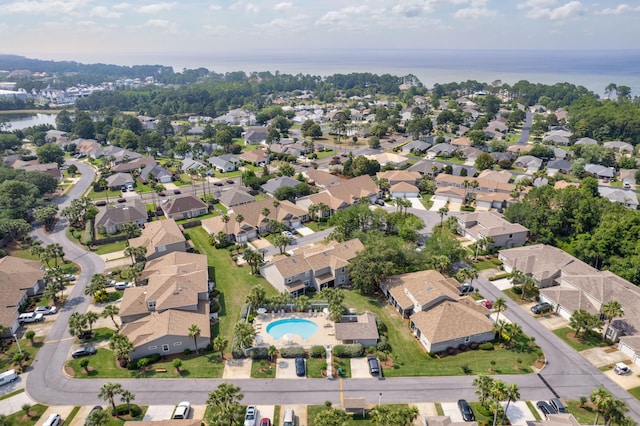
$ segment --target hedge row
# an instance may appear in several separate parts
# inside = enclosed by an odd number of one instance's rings
[[[359,343],[355,344],[351,344],[339,345],[334,346],[332,352],[336,356],[342,358],[355,358],[363,356],[364,351],[363,346]]]
[[[322,358],[326,357],[326,351],[325,347],[320,345],[317,345],[310,348],[310,357],[315,358]]]
[[[289,347],[281,348],[279,351],[280,357],[285,358],[290,358],[305,357],[305,351],[304,347],[300,346],[291,346],[293,347]]]
[[[139,368],[141,359],[142,360],[148,360],[146,364],[147,366],[157,362],[161,359],[161,355],[159,354],[153,354],[146,357],[144,357],[137,359],[131,360],[127,365],[127,369],[131,370],[135,370]]]

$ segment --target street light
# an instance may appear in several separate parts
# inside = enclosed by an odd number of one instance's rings
[[[23,355],[23,353],[20,346],[19,341],[16,334],[14,332],[13,336],[15,340],[20,354]]]
[[[382,392],[380,392],[379,395],[378,404],[378,408],[381,404]]]

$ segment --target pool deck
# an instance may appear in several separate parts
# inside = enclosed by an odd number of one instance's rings
[[[334,322],[328,319],[326,315],[320,312],[314,313],[266,313],[255,317],[253,324],[257,332],[256,341],[256,346],[268,346],[273,345],[279,348],[296,345],[301,345],[306,348],[316,345],[335,345],[339,343],[335,337],[335,329]],[[312,336],[305,340],[299,335],[290,333],[291,340],[275,339],[270,335],[266,331],[267,326],[272,322],[284,319],[294,319],[304,319],[313,322],[317,325],[318,329]]]

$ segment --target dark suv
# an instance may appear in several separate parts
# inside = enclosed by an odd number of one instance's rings
[[[475,421],[475,417],[473,412],[470,406],[466,400],[462,399],[461,399],[459,400],[458,401],[458,407],[462,415],[462,417],[464,421],[469,422]]]
[[[376,376],[380,374],[380,366],[378,361],[376,357],[374,356],[368,356],[367,359],[370,374],[373,376]]]
[[[535,314],[541,314],[549,312],[553,310],[553,305],[550,304],[546,302],[541,302],[531,307],[531,311]]]
[[[306,367],[304,358],[300,357],[299,357],[295,359],[295,364],[296,374],[298,377],[302,377],[306,376]]]

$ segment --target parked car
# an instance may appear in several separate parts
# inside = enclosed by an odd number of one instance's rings
[[[53,413],[55,414],[52,414],[47,418],[43,424],[43,426],[58,426],[62,423],[61,416],[58,414]]]
[[[121,191],[123,192],[127,192],[127,187],[124,185],[121,186]]]
[[[159,194],[158,195],[162,197],[166,196],[166,193],[162,191],[161,191],[157,193]]]
[[[379,199],[376,200],[376,204],[382,206],[386,205],[385,204],[384,200],[379,198]]]
[[[118,290],[124,290],[127,288],[131,287],[131,284],[128,282],[116,282],[114,286],[115,289]]]
[[[116,280],[112,279],[108,279],[107,278],[106,283],[108,287],[114,287],[117,282]]]
[[[89,413],[85,421],[85,425],[87,426],[91,426],[92,425],[91,418],[93,413],[98,411],[102,411],[103,409],[102,407],[98,405],[99,406],[94,406]]]
[[[44,321],[44,319],[43,314],[39,313],[32,312],[28,313],[23,313],[19,315],[18,320],[20,324],[38,322]]]
[[[33,313],[45,315],[49,315],[57,313],[57,308],[54,306],[37,306]]]
[[[262,418],[260,422],[259,426],[271,426],[271,420],[268,418]]]
[[[459,287],[458,288],[460,297],[461,296],[466,295],[474,292],[474,287],[470,285],[463,285]]]
[[[376,357],[374,356],[368,356],[367,359],[370,374],[373,376],[378,376],[380,373],[380,366],[378,361]]]
[[[282,235],[292,240],[293,238],[294,240],[294,235],[289,231],[284,231],[283,230]]]
[[[557,414],[557,412],[550,404],[545,401],[538,401],[536,404],[537,408],[545,415],[545,419],[549,414]]]
[[[131,192],[134,192],[134,188],[133,185],[129,184],[128,186],[127,184],[127,190]]]
[[[493,302],[489,300],[484,300],[480,302],[484,307],[490,310],[493,308]]]
[[[614,368],[614,372],[619,375],[623,375],[627,374],[631,372],[631,370],[629,366],[621,362],[617,363]]]
[[[229,184],[233,184],[236,183],[232,180],[230,179],[225,181],[227,182],[225,183]]]
[[[553,306],[549,303],[545,302],[541,302],[531,307],[531,311],[535,314],[541,314],[549,312],[553,310]]]
[[[246,408],[246,412],[244,422],[244,426],[256,426],[257,416],[257,410],[255,406],[251,405]]]
[[[174,410],[173,419],[179,420],[186,419],[188,418],[190,410],[190,403],[186,401],[183,401],[178,404]]]
[[[219,181],[213,183],[214,185],[219,187],[224,185],[223,184],[223,183]]]
[[[119,203],[125,203],[126,201],[126,199],[124,198],[118,198],[117,201]]]
[[[97,351],[95,347],[91,346],[82,346],[77,349],[73,351],[71,355],[72,355],[73,358],[79,358],[81,357],[94,355]]]
[[[553,398],[549,400],[549,404],[554,408],[557,413],[568,413],[567,409],[561,401],[557,398]]]
[[[462,399],[461,399],[459,400],[458,401],[458,407],[462,415],[463,420],[466,422],[470,422],[475,421],[475,417],[473,412],[470,406],[466,400]]]
[[[72,274],[65,274],[61,277],[65,280],[71,281],[75,281],[76,279],[76,275]]]
[[[181,191],[178,189],[174,189],[173,192],[175,194],[181,194]]]
[[[98,200],[100,201],[96,201],[95,204],[97,206],[106,206],[106,204],[107,204],[105,200]]]
[[[301,377],[305,377],[306,375],[306,366],[305,359],[301,357],[299,357],[295,359],[296,376]]]

